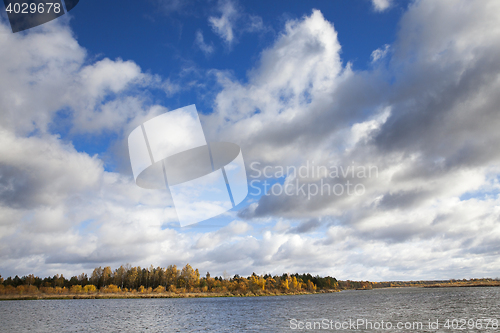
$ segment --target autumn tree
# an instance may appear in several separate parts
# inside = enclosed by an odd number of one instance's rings
[[[260,290],[264,291],[265,289],[266,280],[262,277],[260,276],[257,276],[254,272],[251,277],[250,275],[250,287],[253,292]]]
[[[165,284],[166,286],[166,278],[165,269],[159,267],[157,268],[158,280],[158,286],[163,286],[165,290],[166,289]]]
[[[292,290],[298,290],[299,288],[298,289],[299,284],[296,277],[294,276],[292,276],[291,279],[291,286]]]
[[[102,286],[108,286],[112,281],[112,271],[110,266],[106,266],[102,271]]]
[[[118,286],[123,289],[125,282],[127,273],[123,265],[114,271],[113,276],[114,284]]]
[[[56,274],[53,279],[55,288],[56,287],[64,287],[66,280],[63,275]]]
[[[89,281],[87,274],[83,273],[81,274],[77,277],[78,281],[79,284],[83,286],[87,285]]]
[[[180,273],[177,268],[176,265],[169,265],[166,270],[165,275],[165,286],[166,288],[170,288],[170,286],[175,286],[177,285],[177,281],[179,277],[179,273]]]
[[[182,268],[181,273],[180,275],[184,282],[184,287],[187,288],[191,288],[197,286],[198,286],[199,282],[200,275],[198,269],[194,270],[193,269],[190,264],[186,264],[186,266]]]
[[[139,286],[137,282],[139,274],[138,273],[138,269],[135,267],[133,267],[129,269],[126,274],[126,281],[127,287],[133,289]]]
[[[287,278],[281,280],[281,287],[285,292],[289,290],[289,283]]]
[[[312,280],[308,280],[307,283],[307,289],[310,291],[315,291],[316,289],[316,287],[313,282],[310,281]]]
[[[25,280],[25,283],[29,285],[30,287],[33,283],[34,285],[35,280],[35,276],[32,274],[31,274],[27,276]]]
[[[92,273],[90,279],[91,284],[97,287],[98,290],[102,285],[102,279],[103,269],[100,267],[96,268],[95,268]]]

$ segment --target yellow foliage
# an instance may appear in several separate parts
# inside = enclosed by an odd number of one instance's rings
[[[301,289],[297,287],[300,285],[299,284],[295,276],[293,276],[291,280],[292,289],[294,290]]]
[[[159,286],[153,290],[155,291],[153,292],[157,293],[161,293],[165,292],[165,288],[163,286]]]
[[[252,287],[256,286],[255,287],[262,290],[266,290],[265,289],[266,280],[262,277],[254,275],[252,275],[250,279],[251,279],[251,283]],[[254,289],[253,287],[252,289]]]
[[[79,294],[83,292],[83,287],[80,285],[75,285],[70,288],[70,293],[77,294]]]
[[[16,288],[12,287],[14,286],[8,285],[9,286],[5,287],[5,291],[4,289],[5,294],[14,294],[16,292]]]
[[[121,289],[117,286],[113,284],[111,284],[106,287],[102,287],[101,290],[102,292],[107,293],[117,293],[121,292]]]
[[[54,292],[54,288],[50,287],[42,287],[41,290],[43,293],[48,294],[53,294]]]
[[[238,283],[237,288],[238,289],[243,292],[246,292],[247,290],[247,286],[245,282],[243,281],[242,281]]]
[[[283,279],[285,280],[282,280],[281,285],[281,289],[282,287],[285,291],[289,290],[289,286],[288,279]]]
[[[21,295],[24,293],[26,288],[22,285],[19,286],[18,285],[16,289],[18,294]]]
[[[67,292],[67,288],[66,287],[60,288],[62,287],[55,287],[54,289],[54,293],[59,294],[63,294]]]
[[[24,286],[27,288],[26,291],[27,293],[32,294],[38,293],[39,291],[37,287],[33,285],[28,285],[30,286]]]
[[[269,277],[266,280],[266,288],[269,289],[273,289],[274,285],[275,287],[276,282],[273,278]]]
[[[85,293],[94,293],[98,290],[97,289],[94,285],[89,284],[91,285],[86,285],[83,289]]]

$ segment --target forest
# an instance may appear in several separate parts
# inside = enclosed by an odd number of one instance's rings
[[[218,276],[212,277],[208,271],[203,277],[199,271],[187,264],[180,269],[175,265],[170,265],[166,268],[149,266],[149,268],[134,267],[127,265],[112,270],[110,266],[95,268],[90,276],[84,273],[70,278],[57,274],[52,277],[41,278],[33,275],[9,277],[5,280],[0,276],[0,295],[57,294],[62,295],[75,294],[115,294],[120,293],[137,294],[161,294],[167,292],[176,294],[195,293],[211,293],[241,295],[251,294],[258,295],[301,292],[313,292],[321,290],[335,290],[339,288],[339,283],[335,278],[329,277],[312,276],[311,274],[284,274],[280,276],[262,275],[253,274],[247,277],[242,277],[237,274],[232,277],[224,276]]]
[[[149,268],[133,267],[127,264],[113,270],[110,266],[95,268],[90,276],[84,273],[68,279],[62,275],[57,274],[52,277],[41,278],[33,275],[9,277],[5,279],[0,275],[0,298],[10,298],[21,296],[39,298],[49,297],[78,298],[106,296],[135,297],[182,297],[186,295],[197,296],[249,296],[332,292],[350,289],[367,290],[378,288],[403,287],[500,286],[500,281],[497,279],[446,280],[434,281],[404,281],[380,282],[358,281],[341,281],[329,276],[324,277],[314,276],[308,273],[301,274],[261,275],[253,274],[244,278],[237,274],[231,277],[226,274],[212,277],[208,271],[203,277],[198,270],[187,264],[180,269],[175,265],[170,265],[166,268],[150,266]]]

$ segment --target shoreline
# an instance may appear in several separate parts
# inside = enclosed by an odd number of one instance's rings
[[[312,295],[319,294],[333,293],[352,290],[361,291],[369,291],[381,289],[421,288],[453,288],[476,287],[480,288],[489,287],[500,287],[500,284],[453,284],[448,285],[432,285],[410,286],[402,286],[386,287],[366,289],[335,289],[315,291],[305,291],[285,293],[252,293],[242,294],[220,293],[209,293],[205,292],[195,293],[175,293],[171,292],[161,293],[147,293],[143,294],[133,293],[106,293],[84,294],[45,294],[13,295],[0,295],[0,301],[31,300],[61,300],[84,299],[145,299],[168,298],[202,298],[247,297],[282,296]]]
[[[232,297],[253,297],[276,296],[286,296],[307,295],[339,292],[342,290],[335,290],[324,290],[312,292],[306,291],[283,293],[254,293],[242,294],[220,293],[207,293],[203,292],[197,293],[154,293],[141,294],[135,293],[117,294],[109,293],[83,294],[68,294],[64,295],[60,294],[56,295],[52,294],[11,295],[0,295],[0,301],[21,300],[39,300],[84,299],[141,299],[164,298],[209,298]]]

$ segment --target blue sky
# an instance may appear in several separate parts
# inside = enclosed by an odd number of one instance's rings
[[[372,51],[386,44],[391,44],[396,38],[398,21],[408,5],[408,1],[395,2],[389,9],[378,13],[370,1],[320,1],[281,3],[271,5],[266,1],[243,2],[233,4],[239,13],[234,23],[235,40],[229,44],[215,32],[209,21],[209,17],[215,17],[221,14],[215,2],[186,1],[183,5],[167,1],[144,1],[139,7],[135,1],[122,1],[119,6],[110,1],[101,2],[97,11],[92,2],[83,1],[72,15],[70,25],[79,43],[85,47],[91,59],[116,58],[134,61],[143,71],[168,78],[182,87],[177,93],[168,95],[162,90],[147,90],[151,100],[173,110],[194,103],[202,113],[213,112],[213,97],[219,87],[212,86],[217,82],[206,72],[214,69],[230,72],[235,79],[242,82],[248,81],[247,72],[257,64],[262,50],[271,46],[282,31],[286,21],[310,15],[313,9],[319,9],[327,20],[334,24],[342,49],[342,61],[351,63],[355,70],[370,70]],[[76,138],[73,142],[78,149],[90,153],[104,153],[113,139],[105,136],[97,138]],[[214,51],[207,55],[196,43],[196,36],[200,31],[206,44],[211,45]],[[250,17],[258,17],[263,26],[253,31],[247,31]],[[105,166],[109,171],[114,167],[111,161]],[[190,87],[196,81],[196,87]]]
[[[91,271],[96,266],[187,264],[220,276],[225,269],[230,274],[301,272],[334,276],[340,279],[393,280],[498,277],[500,270],[500,202],[499,193],[500,155],[495,148],[500,139],[498,105],[500,38],[500,9],[497,1],[395,1],[387,0],[327,1],[186,1],[166,0],[94,2],[83,0],[68,15],[25,32],[12,34],[5,14],[0,15],[0,225],[0,275],[73,275]],[[179,227],[169,192],[142,189],[134,184],[126,138],[140,124],[163,113],[196,103],[207,141],[229,141],[241,146],[249,179],[254,181],[252,163],[275,176],[254,178],[262,188],[264,181],[289,188],[294,194],[249,195],[243,203],[221,216],[184,228]],[[361,193],[304,194],[298,189],[347,189],[347,184],[357,185]],[[305,168],[307,175],[276,174],[282,168]],[[375,167],[378,173],[367,177],[359,170]],[[356,167],[356,173],[331,172]],[[315,172],[323,165],[328,173]]]

